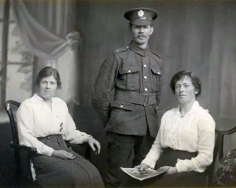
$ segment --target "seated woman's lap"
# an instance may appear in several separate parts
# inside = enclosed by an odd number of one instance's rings
[[[95,184],[97,188],[98,186],[101,182],[101,178],[99,173],[95,166],[88,161],[77,154],[75,159],[69,160],[58,159],[58,158],[46,156],[38,156],[33,158],[33,162],[35,167],[36,174],[36,178],[38,183],[43,185],[44,186],[56,186],[54,185],[63,186],[77,186],[86,187],[91,184]]]
[[[205,174],[200,173],[192,171],[190,172],[182,172],[169,175],[165,175],[165,174],[149,179],[142,181],[140,181],[133,179],[130,178],[126,186],[127,187],[202,187],[206,186],[207,180]]]
[[[34,156],[32,156],[32,160],[35,167],[36,174],[36,178],[39,185],[45,186],[50,187],[48,186],[73,187],[103,187],[102,179],[96,167],[91,163],[75,152],[70,148],[68,148],[64,140],[58,135],[54,135],[49,137],[39,138],[39,140],[51,147],[57,149],[65,150],[73,154],[77,158],[71,159],[62,159],[51,156],[42,155],[38,154]]]
[[[176,186],[174,187],[179,187],[183,186],[188,187],[197,187],[201,186],[201,187],[205,186],[207,181],[206,177],[206,173],[200,173],[193,171],[189,171],[191,172],[182,172],[169,175],[162,174],[162,175],[149,179],[145,180],[141,182],[137,180],[133,179],[129,179],[127,186],[130,187],[138,186],[139,187],[151,187],[156,186],[171,187]],[[179,159],[191,159],[191,158],[196,156],[198,152],[195,152],[191,153],[186,151],[174,150],[170,148],[164,148],[162,153],[156,164],[155,169],[157,169],[164,166],[175,166],[176,161]]]

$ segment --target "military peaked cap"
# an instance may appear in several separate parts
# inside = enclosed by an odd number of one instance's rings
[[[131,22],[129,23],[140,26],[150,25],[152,22],[152,20],[155,20],[157,18],[158,14],[156,10],[148,8],[140,7],[142,8],[137,8],[129,10],[126,13],[125,11],[124,17],[128,20]]]

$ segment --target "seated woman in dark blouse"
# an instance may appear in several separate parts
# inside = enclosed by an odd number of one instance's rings
[[[31,158],[35,168],[37,183],[43,187],[103,187],[103,183],[100,175],[97,169],[88,161],[73,151],[72,149],[68,148],[64,140],[71,142],[69,143],[79,144],[87,142],[95,152],[100,153],[100,143],[91,136],[76,129],[75,123],[69,113],[66,103],[61,99],[53,96],[57,89],[61,87],[61,82],[59,74],[57,70],[51,67],[44,67],[39,73],[37,79],[38,92],[36,93],[30,98],[22,102],[17,112],[17,122],[20,144],[35,148],[37,149],[37,154]]]
[[[128,182],[126,186],[150,187],[154,186],[161,187],[180,187],[184,187],[188,186],[193,187],[206,185],[206,174],[204,173],[207,167],[212,163],[215,133],[215,123],[209,112],[201,107],[196,99],[201,93],[201,83],[198,77],[193,72],[181,71],[174,75],[171,81],[170,86],[178,101],[179,106],[168,111],[162,117],[159,131],[153,144],[149,152],[145,158],[137,168],[141,171],[145,171],[148,168],[157,169],[164,166],[169,166],[169,170],[165,173],[161,175],[141,182],[133,179]]]

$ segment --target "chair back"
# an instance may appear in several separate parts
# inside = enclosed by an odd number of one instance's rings
[[[13,100],[9,100],[5,102],[5,108],[7,112],[10,122],[12,134],[13,140],[13,144],[19,144],[19,140],[17,127],[16,120],[16,113],[20,105],[20,103],[16,101]]]
[[[36,180],[34,175],[32,172],[32,169],[34,172],[34,168],[28,165],[31,165],[32,165],[31,162],[28,164],[27,160],[28,161],[30,161],[30,156],[29,153],[32,152],[36,152],[36,149],[25,146],[21,146],[19,143],[18,131],[17,127],[16,118],[16,113],[20,105],[20,103],[16,101],[12,100],[9,100],[5,102],[5,108],[7,112],[10,122],[11,127],[12,135],[13,140],[10,142],[10,146],[14,149],[15,158],[16,170],[16,174],[17,184],[18,182],[20,187],[21,187],[20,182],[19,180],[21,179],[23,170],[23,167],[24,166],[25,167],[29,166],[31,171],[31,172],[25,170],[25,176],[29,176],[30,177],[26,179],[30,179],[32,183],[33,182]],[[23,165],[23,166],[22,166],[22,158],[24,159],[28,159],[26,160],[25,165],[23,160]],[[21,153],[21,149],[23,151],[27,151],[27,153]]]
[[[25,161],[30,161],[30,157],[30,153],[36,153],[36,149],[34,148],[29,147],[25,146],[19,144],[19,139],[17,126],[16,119],[16,113],[20,105],[20,103],[16,101],[12,100],[9,100],[5,102],[5,108],[7,112],[10,122],[13,140],[13,141],[10,142],[10,146],[14,149],[15,156],[16,172],[16,178],[19,179],[21,178],[21,173],[23,170],[21,162],[21,158],[25,156],[21,156],[21,152],[19,151],[27,151],[27,160]],[[86,143],[83,148],[85,156],[85,158],[91,161],[91,149],[87,143]],[[35,179],[35,174],[33,166],[32,168],[32,163],[30,162],[30,168],[31,172],[30,179],[34,182],[36,178]]]

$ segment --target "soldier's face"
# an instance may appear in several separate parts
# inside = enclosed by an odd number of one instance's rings
[[[145,26],[132,25],[131,24],[130,29],[133,39],[133,41],[138,45],[140,45],[147,44],[151,35],[152,34],[154,29],[153,27],[149,25]]]

